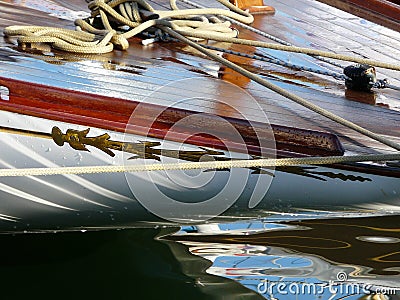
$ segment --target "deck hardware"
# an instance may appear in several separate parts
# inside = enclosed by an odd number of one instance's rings
[[[275,13],[275,9],[271,6],[264,5],[264,1],[262,0],[230,0],[230,2],[241,9],[246,10],[247,10],[252,14],[273,14]]]
[[[370,91],[374,86],[377,81],[375,68],[369,65],[365,64],[357,64],[355,65],[350,65],[344,68],[343,72],[347,77],[345,80],[345,84],[348,89],[364,91]]]
[[[81,131],[72,129],[68,129],[65,134],[57,127],[53,127],[51,135],[54,141],[58,146],[62,146],[67,142],[73,149],[83,151],[90,151],[85,147],[89,145],[98,149],[113,157],[116,155],[112,150],[121,151],[133,154],[135,155],[129,159],[143,158],[141,159],[152,159],[160,161],[160,157],[163,156],[196,162],[203,160],[225,160],[225,157],[214,157],[224,155],[224,152],[201,148],[201,150],[184,151],[180,150],[160,149],[154,148],[162,145],[158,142],[154,142],[142,141],[134,143],[132,142],[124,142],[111,140],[109,135],[106,133],[99,136],[88,137],[88,135],[90,128]]]

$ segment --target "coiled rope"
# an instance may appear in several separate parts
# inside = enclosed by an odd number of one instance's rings
[[[72,30],[48,27],[28,26],[9,26],[4,29],[4,35],[9,36],[18,36],[18,41],[20,45],[40,43],[47,43],[56,49],[76,53],[105,53],[110,52],[115,48],[125,51],[129,46],[128,39],[147,30],[154,31],[161,24],[170,26],[185,33],[189,38],[194,32],[207,35],[211,31],[214,37],[236,37],[238,32],[231,28],[231,23],[227,21],[224,22],[215,16],[225,16],[246,24],[252,23],[254,19],[252,15],[238,8],[225,0],[217,0],[229,9],[206,8],[202,9],[178,9],[174,0],[170,0],[171,11],[154,10],[145,0],[94,0],[87,5],[91,11],[91,18],[76,20],[77,30]],[[124,30],[124,26],[128,26],[129,30]],[[95,26],[102,26],[101,30]],[[147,20],[143,19],[143,15]]]

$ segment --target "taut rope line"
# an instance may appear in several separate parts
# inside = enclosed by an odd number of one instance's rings
[[[362,134],[400,151],[400,145],[378,134],[372,132],[364,128],[330,112],[284,89],[279,87],[257,75],[248,71],[247,70],[204,48],[200,45],[186,38],[168,27],[164,27],[163,30],[172,36],[182,41],[215,60],[232,69],[254,81],[299,104],[342,125],[352,129]]]
[[[113,173],[132,172],[162,171],[181,170],[210,169],[245,168],[269,167],[288,166],[313,165],[323,165],[348,162],[383,161],[400,160],[400,154],[379,154],[377,155],[341,156],[315,157],[290,158],[272,159],[239,160],[221,161],[208,161],[196,162],[174,163],[159,163],[151,164],[129,165],[107,166],[91,166],[69,167],[41,168],[4,169],[0,169],[0,177],[40,176],[58,175],[81,174]]]

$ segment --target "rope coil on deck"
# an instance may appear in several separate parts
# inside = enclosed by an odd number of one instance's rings
[[[245,24],[251,24],[254,19],[252,15],[238,8],[225,0],[216,0],[229,9],[208,8],[200,9],[179,9],[176,4],[176,0],[170,0],[171,11],[154,10],[145,0],[94,0],[87,5],[91,11],[91,17],[84,20],[80,19],[76,20],[77,30],[32,26],[9,26],[4,29],[4,35],[9,36],[18,36],[18,44],[48,43],[55,49],[71,52],[88,54],[93,53],[105,53],[110,52],[115,48],[125,51],[129,46],[128,39],[144,31],[155,32],[159,25],[168,26],[185,33],[189,38],[195,33],[206,35],[211,32],[214,37],[236,37],[238,32],[231,27],[231,22],[220,20],[217,16],[221,15]],[[125,30],[127,25],[130,30]]]

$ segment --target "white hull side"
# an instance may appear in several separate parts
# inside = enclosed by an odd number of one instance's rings
[[[266,174],[255,174],[250,170],[237,170],[232,179],[230,171],[210,172],[211,181],[196,189],[196,178],[188,185],[179,181],[182,177],[180,171],[169,172],[166,177],[163,172],[152,173],[150,178],[145,173],[125,174],[120,173],[85,175],[62,175],[35,177],[0,177],[0,231],[47,230],[59,230],[92,227],[152,226],[156,223],[172,223],[156,216],[144,207],[142,199],[136,199],[144,194],[155,195],[151,190],[155,187],[160,191],[187,203],[206,200],[222,190],[229,180],[234,180],[231,185],[243,186],[243,193],[238,193],[234,188],[224,190],[220,197],[234,200],[233,204],[224,215],[241,216],[258,215],[260,211],[286,211],[306,209],[342,210],[361,209],[400,210],[400,179],[321,167],[312,167],[309,174],[318,178],[284,172],[276,170],[267,194],[266,191],[272,175]],[[62,147],[57,146],[53,140],[6,133],[0,133],[1,150],[0,157],[0,168],[18,168],[76,166],[122,165],[130,155],[115,151],[115,157],[111,157],[98,149],[88,146],[91,152],[74,150],[67,143]],[[52,126],[57,126],[64,132],[70,128],[82,130],[86,127],[54,121],[46,120],[0,111],[0,125],[10,127],[41,132],[51,132]],[[162,143],[158,148],[169,149],[179,149],[181,145],[171,142],[129,135],[129,141],[149,141]],[[113,140],[123,141],[127,139],[124,134],[91,128],[90,136],[96,136],[108,132]],[[260,194],[253,198],[262,200],[255,208],[249,208],[249,200],[253,193]],[[199,212],[194,209],[190,215],[185,215],[188,221],[196,219]],[[134,159],[133,163],[156,163],[156,160]],[[258,180],[265,182],[266,188],[253,189]],[[200,150],[195,146],[185,145],[183,150],[192,151]],[[167,216],[169,207],[165,205],[164,211]],[[243,155],[229,154],[235,157],[243,157]],[[179,161],[170,157],[167,161]],[[154,198],[155,203],[161,199]]]

